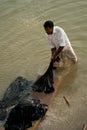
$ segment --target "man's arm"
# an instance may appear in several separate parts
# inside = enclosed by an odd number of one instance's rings
[[[51,48],[52,58],[55,52],[56,52],[56,48],[54,47],[55,48]]]
[[[64,47],[65,46],[61,46],[56,50],[55,51],[52,56],[52,60],[55,61],[57,57],[62,51]]]

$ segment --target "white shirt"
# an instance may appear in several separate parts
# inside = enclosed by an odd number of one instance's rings
[[[57,50],[60,46],[64,46],[64,47],[61,53],[65,53],[63,54],[68,57],[68,58],[73,60],[73,61],[77,62],[77,58],[75,53],[72,47],[68,37],[62,28],[57,26],[54,26],[53,31],[53,33],[49,35],[47,33],[46,35],[49,42],[51,48],[56,48]]]
[[[53,33],[49,35],[47,33],[46,35],[49,42],[49,44],[51,48],[55,48],[55,46],[57,50],[58,49],[60,45],[61,46],[65,46],[63,47],[65,48],[69,46],[71,46],[70,42],[67,35],[66,34],[62,28],[57,26],[54,26],[53,31]],[[65,50],[65,49],[64,48],[64,50]]]

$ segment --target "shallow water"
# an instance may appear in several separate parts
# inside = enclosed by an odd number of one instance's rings
[[[87,45],[86,43],[87,39],[86,35],[87,31],[87,0],[60,0],[62,1],[54,0],[56,1],[50,0],[43,0],[45,1],[37,0],[0,0],[0,94],[1,98],[8,85],[18,76],[23,76],[29,80],[35,80],[39,72],[40,73],[44,73],[46,69],[49,64],[50,58],[50,49],[46,39],[44,31],[43,26],[44,21],[50,19],[54,21],[56,25],[63,27],[65,31],[68,35],[70,39],[72,45],[76,53],[78,58],[78,62],[77,66],[73,66],[70,70],[62,70],[56,72],[56,74],[61,75],[62,79],[59,91],[57,96],[53,104],[46,117],[45,123],[41,123],[38,130],[44,129],[42,130],[78,130],[82,129],[83,124],[86,123],[87,125],[87,92],[86,94],[87,88],[87,81],[86,83],[87,77]],[[71,105],[69,109],[63,99],[63,98],[64,94],[69,100]]]

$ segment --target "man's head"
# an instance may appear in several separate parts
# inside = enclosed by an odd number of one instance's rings
[[[44,28],[46,32],[48,35],[53,33],[53,31],[54,23],[51,21],[49,20],[44,23]]]

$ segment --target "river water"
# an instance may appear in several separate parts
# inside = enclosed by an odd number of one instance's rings
[[[12,81],[18,76],[22,76],[30,80],[35,80],[39,72],[40,73],[44,73],[50,61],[50,49],[46,39],[45,34],[43,27],[44,21],[49,19],[54,21],[55,25],[61,26],[67,34],[75,51],[78,58],[78,62],[77,66],[72,66],[71,70],[63,70],[61,71],[59,70],[55,73],[62,76],[62,78],[59,91],[52,105],[52,106],[47,114],[46,119],[40,125],[37,129],[38,130],[81,130],[83,125],[83,124],[87,124],[87,43],[86,45],[87,37],[87,0],[44,0],[0,0],[0,96],[1,98],[6,89]],[[70,103],[70,107],[68,107],[63,98],[63,95],[67,97]]]

